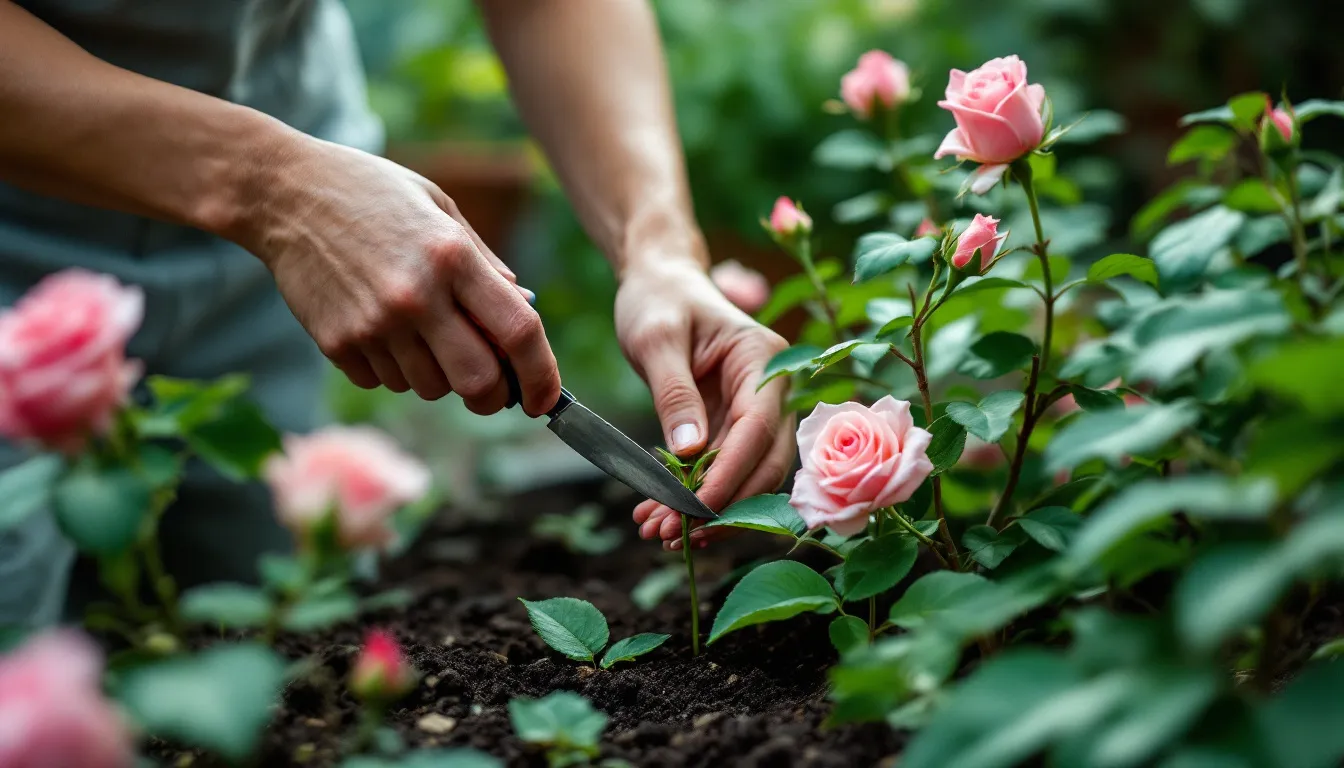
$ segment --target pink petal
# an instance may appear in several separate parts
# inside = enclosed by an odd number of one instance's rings
[[[955,156],[959,159],[968,159],[973,153],[960,128],[953,128],[947,135],[935,153],[934,158],[939,159],[949,155]]]
[[[1000,181],[1010,166],[1007,164],[981,165],[973,174],[970,187],[971,192],[978,195],[985,195]]]
[[[952,111],[962,134],[968,142],[972,151],[965,156],[969,159],[985,164],[1000,163],[1011,163],[1033,148],[1034,144],[1023,143],[1017,132],[1008,121],[997,115],[961,106],[951,102],[938,102],[940,106]]]
[[[1044,126],[1039,105],[1033,105],[1025,83],[1021,83],[1001,101],[995,110],[995,114],[1004,119],[1012,128],[1023,146],[1034,148],[1040,143],[1044,133]]]

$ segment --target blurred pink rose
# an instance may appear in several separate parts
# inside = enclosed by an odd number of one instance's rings
[[[0,658],[0,766],[7,768],[129,768],[134,763],[133,742],[120,712],[103,697],[100,682],[102,662],[98,649],[85,637],[71,631],[58,631],[36,636],[8,656]]]
[[[790,239],[799,234],[806,235],[812,231],[813,222],[810,217],[789,198],[781,196],[775,202],[769,221],[769,227],[776,236],[782,239]]]
[[[284,438],[285,453],[268,460],[264,473],[274,495],[278,517],[301,539],[333,512],[341,545],[351,549],[384,547],[395,537],[389,519],[398,509],[425,496],[430,486],[430,472],[419,460],[402,452],[387,435],[370,427],[330,427],[305,436],[289,435]]]
[[[768,300],[770,293],[769,283],[761,273],[745,267],[735,260],[728,260],[714,266],[710,271],[710,277],[722,293],[736,306],[746,312],[753,313],[760,309]]]
[[[929,236],[936,237],[942,235],[942,228],[930,219],[926,217],[921,222],[915,232],[913,237],[917,238]]]
[[[988,443],[972,435],[968,434],[962,454],[957,463],[958,468],[985,471],[997,468],[1007,463],[1007,458],[999,444],[995,443]]]
[[[414,688],[418,680],[417,672],[405,657],[395,638],[385,631],[373,630],[366,635],[365,644],[352,669],[350,677],[350,690],[360,699],[367,702],[391,702],[401,698]]]
[[[864,530],[870,512],[908,500],[934,467],[926,454],[932,434],[913,425],[909,401],[898,401],[887,395],[870,407],[852,401],[837,405],[821,404],[799,424],[797,435],[803,468],[797,473],[790,502],[811,529],[825,525],[838,535],[851,536]]]
[[[910,94],[910,84],[908,66],[881,50],[872,50],[861,55],[855,68],[842,77],[840,90],[843,101],[860,119],[872,118],[875,106],[879,103],[889,110],[907,100]]]
[[[142,370],[138,361],[126,361],[125,348],[143,318],[143,293],[139,288],[120,285],[113,277],[72,269],[48,276],[21,298],[13,308],[0,312],[0,436],[19,441],[35,441],[73,455],[83,449],[90,434],[105,434]]]
[[[1290,112],[1281,108],[1275,108],[1271,99],[1266,95],[1266,120],[1271,123],[1278,131],[1284,142],[1291,143],[1294,135],[1294,118]]]
[[[997,228],[1000,221],[977,213],[973,220],[959,236],[951,262],[956,269],[965,269],[970,263],[978,249],[981,254],[980,273],[986,272],[994,260],[995,256],[1007,233],[999,234]]]
[[[945,138],[935,154],[935,159],[950,155],[982,164],[973,180],[972,190],[981,195],[993,187],[1012,162],[1034,150],[1041,143],[1044,133],[1042,109],[1046,93],[1041,85],[1027,83],[1027,67],[1016,55],[992,60],[970,73],[952,70],[945,100],[938,102],[939,106],[952,112],[957,125]]]

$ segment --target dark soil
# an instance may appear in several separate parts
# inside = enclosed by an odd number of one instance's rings
[[[490,523],[462,521],[449,512],[404,558],[388,567],[378,588],[406,587],[417,595],[409,608],[372,615],[360,623],[387,628],[397,636],[424,677],[421,686],[390,713],[389,722],[412,747],[472,746],[504,759],[509,766],[545,766],[545,759],[513,736],[506,705],[515,696],[539,697],[557,689],[577,691],[610,716],[601,758],[621,758],[636,766],[873,766],[899,751],[901,737],[882,724],[821,729],[828,711],[825,670],[837,660],[827,633],[829,617],[811,616],[734,632],[693,659],[690,651],[688,594],[683,587],[650,612],[642,612],[629,600],[630,589],[649,571],[671,560],[655,543],[638,541],[628,513],[634,502],[623,495],[609,505],[609,524],[621,526],[628,538],[615,552],[601,556],[573,555],[557,544],[537,541],[527,534],[531,517],[544,512],[565,512],[600,495],[601,486],[581,486],[519,498]],[[280,649],[293,658],[311,656],[322,661],[317,681],[296,684],[289,691],[269,733],[262,762],[266,767],[337,765],[343,738],[355,730],[357,709],[344,691],[344,679],[364,629],[351,624],[318,636],[283,638]],[[595,672],[548,649],[533,631],[518,597],[541,599],[559,595],[589,599],[608,617],[613,641],[641,632],[667,632],[673,636],[661,649],[634,662]],[[696,552],[704,633],[728,588],[714,586],[735,567],[764,554],[780,554],[782,541],[773,537],[745,536]],[[427,731],[417,724],[432,713],[455,721],[446,734]]]

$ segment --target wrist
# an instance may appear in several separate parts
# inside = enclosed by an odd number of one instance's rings
[[[709,267],[709,253],[704,237],[691,214],[678,212],[670,213],[664,210],[656,214],[637,218],[627,227],[621,243],[611,257],[617,280],[623,282],[630,277],[652,273],[663,273],[690,270],[705,274]]]

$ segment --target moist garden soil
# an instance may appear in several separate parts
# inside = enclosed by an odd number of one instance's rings
[[[880,724],[822,727],[828,713],[826,670],[838,660],[827,632],[830,616],[808,615],[733,632],[692,658],[690,647],[688,597],[684,586],[648,612],[633,605],[630,590],[649,572],[681,560],[636,537],[629,513],[636,500],[601,483],[547,489],[517,497],[486,515],[447,510],[424,533],[408,553],[388,566],[371,590],[406,589],[412,597],[406,607],[381,611],[321,634],[282,637],[277,646],[287,657],[314,662],[313,672],[288,688],[265,737],[259,764],[268,768],[336,766],[358,723],[358,707],[345,690],[345,680],[366,628],[376,626],[392,631],[424,678],[419,688],[391,710],[386,721],[411,748],[470,746],[489,753],[512,767],[545,767],[545,755],[514,737],[506,705],[515,697],[540,697],[558,689],[579,692],[610,717],[599,760],[617,758],[642,768],[715,766],[848,768],[894,764],[907,735]],[[612,642],[645,631],[671,634],[664,646],[648,655],[603,671],[565,658],[542,644],[517,598],[540,599],[562,596],[588,599],[608,617]],[[704,636],[731,585],[724,577],[758,558],[783,554],[783,539],[749,533],[696,552]],[[543,513],[566,513],[605,495],[606,525],[618,526],[626,538],[614,552],[584,556],[529,535],[531,520]],[[1300,665],[1315,647],[1344,631],[1344,599],[1318,601],[1301,636],[1286,649],[1286,668]],[[207,760],[160,745],[165,764],[207,766]],[[822,570],[830,561],[809,563]]]

